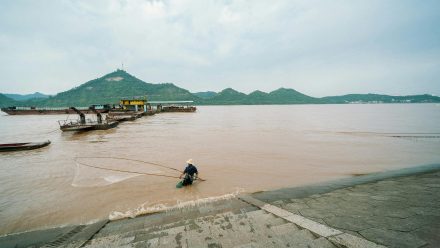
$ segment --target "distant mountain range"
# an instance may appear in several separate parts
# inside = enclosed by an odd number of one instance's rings
[[[26,95],[18,94],[2,94],[5,96],[14,100],[19,101],[23,101],[36,98],[48,98],[49,96],[50,95],[46,95],[39,92],[36,92],[32,94],[24,94]]]
[[[297,104],[318,103],[320,102],[318,98],[314,98],[303,94],[299,92],[292,89],[281,88],[271,92],[267,93],[260,91],[255,91],[247,95],[243,93],[237,91],[231,88],[228,88],[216,94],[209,93],[204,95],[204,98],[200,102],[207,105],[213,104],[218,105],[230,105],[243,104],[247,105],[264,104]],[[196,93],[200,96],[201,93]],[[206,96],[211,95],[210,98]]]
[[[217,95],[219,93],[211,91],[205,91],[207,92],[202,92],[192,93],[195,95],[200,98],[205,99],[209,99]]]
[[[245,94],[229,88],[217,93],[212,91],[192,93],[185,89],[178,87],[171,83],[155,84],[145,82],[133,76],[122,70],[118,70],[101,77],[87,82],[67,91],[59,93],[53,96],[45,95],[37,92],[29,95],[7,94],[0,94],[0,107],[13,106],[61,107],[74,106],[88,106],[94,104],[102,104],[106,103],[117,104],[121,98],[141,97],[145,96],[151,101],[173,101],[192,100],[197,105],[237,105],[241,104],[245,105],[268,104],[333,104],[356,103],[417,103],[440,102],[440,97],[429,95],[395,96],[372,94],[352,94],[340,96],[333,96],[318,98],[308,96],[292,89],[282,88],[276,90],[269,93],[259,91],[255,91],[249,94]]]

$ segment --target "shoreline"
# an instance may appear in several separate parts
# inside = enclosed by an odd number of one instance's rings
[[[360,185],[373,183],[391,179],[397,179],[411,176],[415,176],[440,171],[440,164],[429,164],[420,166],[382,172],[359,176],[333,180],[322,183],[312,184],[296,187],[290,187],[267,191],[250,193],[245,195],[250,196],[258,201],[279,203],[289,199],[295,198],[300,199],[310,197],[319,194],[325,194],[330,192]],[[89,230],[88,233],[92,234],[87,240],[108,224],[129,223],[143,218],[156,217],[164,215],[171,215],[176,212],[183,211],[200,211],[197,209],[206,208],[212,205],[226,205],[243,197],[235,195],[227,199],[220,199],[212,201],[202,201],[198,203],[194,201],[182,204],[186,205],[181,208],[175,206],[156,212],[138,215],[133,218],[128,217],[115,220],[110,220],[106,219],[84,225],[77,225]],[[10,243],[26,240],[39,240],[40,243],[46,243],[57,236],[70,230],[74,227],[67,224],[62,226],[28,231],[17,233],[12,233],[0,236],[0,244]]]
[[[440,170],[440,163],[433,164],[428,164],[405,168],[372,173],[370,173],[365,175],[349,177],[332,180],[324,182],[293,187],[284,187],[279,189],[249,193],[260,200],[271,200],[271,198],[278,198],[278,200],[285,199],[287,193],[289,194],[289,198],[297,197],[298,198],[303,198],[315,194],[320,194],[343,188],[350,187],[362,184],[380,181],[381,180],[396,178],[433,172]]]
[[[137,218],[143,216],[162,213],[175,210],[184,207],[196,207],[202,204],[208,204],[212,202],[237,198],[242,194],[251,195],[256,198],[263,201],[282,200],[292,196],[300,198],[309,196],[314,194],[323,193],[338,189],[381,180],[386,179],[431,172],[433,171],[440,170],[440,163],[436,164],[428,164],[380,172],[375,172],[358,176],[345,177],[316,183],[307,183],[302,185],[292,186],[252,192],[247,192],[243,193],[239,190],[235,192],[222,195],[213,196],[181,202],[173,205],[162,205],[164,204],[153,205],[145,209],[146,212],[132,215],[128,214],[131,210],[124,212],[113,211],[109,213],[107,218],[103,219],[94,219],[85,223],[76,224],[68,223],[56,226],[52,226],[5,234],[0,234],[0,239],[8,236],[26,234],[28,233],[59,229],[71,226],[90,225],[106,220],[110,222]],[[113,215],[118,215],[118,217],[110,217]],[[119,215],[127,215],[122,217]]]

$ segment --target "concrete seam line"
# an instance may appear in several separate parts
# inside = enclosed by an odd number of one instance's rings
[[[290,222],[291,222],[314,233],[318,235],[326,238],[332,236],[338,235],[343,233],[343,232],[321,224],[313,221],[302,216],[294,214],[291,215],[283,218]]]
[[[245,197],[239,198],[246,202],[268,212],[286,220],[289,222],[299,226],[310,231],[311,232],[328,239],[332,242],[337,244],[342,247],[353,248],[369,247],[376,248],[385,248],[386,246],[379,245],[375,243],[370,241],[341,231],[319,223],[304,217],[300,215],[294,214],[286,210],[270,204],[266,203],[264,205],[260,204],[254,204],[255,201],[260,202],[260,201],[248,195]]]
[[[292,213],[286,210],[282,209],[270,204],[266,204],[261,207],[262,209],[272,213],[280,217],[286,217],[292,215]]]

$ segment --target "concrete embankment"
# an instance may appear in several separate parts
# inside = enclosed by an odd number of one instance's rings
[[[310,247],[437,247],[440,242],[440,178],[440,164],[374,174],[309,186],[283,189],[240,196],[234,199],[218,201],[197,206],[111,222],[103,221],[92,225],[60,228],[13,235],[0,238],[0,247],[82,247]]]

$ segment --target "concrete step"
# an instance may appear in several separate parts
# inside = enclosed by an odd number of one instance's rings
[[[216,202],[212,202],[208,204],[195,207],[186,207],[179,209],[174,209],[169,211],[148,215],[141,216],[131,219],[124,219],[110,222],[105,228],[101,230],[97,237],[102,236],[111,235],[115,233],[128,232],[143,228],[149,228],[155,226],[161,226],[167,224],[181,221],[192,220],[199,217],[210,216],[227,212],[240,210],[245,211],[252,211],[258,208],[249,205],[237,199],[229,199],[227,200],[221,200]]]
[[[271,226],[270,229],[274,231],[275,233],[280,234],[286,234],[301,230],[294,224],[292,223],[286,223],[284,224],[283,224],[275,226]]]
[[[263,211],[257,211],[257,213],[252,213],[250,216],[265,220],[265,222],[259,224],[260,228],[252,228],[250,221],[257,221],[248,217],[247,213],[236,214],[228,212],[196,219],[195,223],[198,227],[191,230],[187,230],[182,226],[176,227],[169,229],[165,229],[151,233],[153,235],[160,232],[168,234],[159,238],[158,245],[162,247],[177,247],[185,245],[193,247],[209,244],[212,246],[220,245],[223,247],[232,247],[246,244],[255,246],[255,243],[267,245],[264,247],[278,247],[284,244],[275,239],[272,242],[269,238],[275,236],[275,233],[269,228],[270,224],[277,224],[281,223],[285,224],[284,221],[277,221],[275,216],[267,214]],[[285,229],[290,228],[290,230],[298,230],[293,224],[283,226]]]
[[[312,233],[305,229],[301,230],[299,230],[284,234],[277,235],[276,238],[285,242],[287,247],[306,247],[308,248],[311,243],[316,239],[317,239]]]
[[[134,241],[135,237],[134,236],[128,237],[121,237],[120,235],[114,234],[116,235],[105,236],[107,237],[94,238],[90,241],[86,243],[83,247],[93,248],[104,247],[109,247],[110,244],[113,247],[122,246],[127,245]]]
[[[203,241],[212,243],[214,245],[220,243],[224,246],[231,246],[239,244],[247,243],[251,242],[255,235],[251,232],[252,230],[249,225],[246,219],[247,218],[245,214],[235,214],[227,213],[229,214],[222,215],[221,218],[216,217],[209,220],[208,219],[202,220],[197,220],[196,223],[200,228],[189,232],[188,242],[192,243],[192,237],[196,236],[202,236],[204,240]]]
[[[314,240],[310,243],[309,247],[312,248],[337,248],[337,246],[336,246],[325,238],[321,237],[319,238]]]
[[[252,242],[245,244],[238,245],[233,247],[234,248],[273,248],[286,247],[286,245],[275,240],[271,241],[257,242]]]
[[[331,243],[324,239],[320,239],[316,237],[306,229],[301,229],[296,225],[263,210],[255,210],[248,212],[234,212],[228,211],[196,218],[191,220],[182,220],[163,224],[149,225],[146,227],[138,222],[134,223],[130,223],[131,228],[121,228],[124,232],[118,232],[116,228],[112,227],[112,232],[106,232],[100,235],[96,235],[93,240],[87,243],[85,247],[90,248],[113,247],[206,247],[235,247],[239,248],[254,247],[325,247],[334,248]],[[133,230],[136,226],[137,230]]]
[[[258,222],[263,223],[267,225],[273,226],[280,225],[288,222],[283,219],[278,217],[263,210],[258,210],[256,211],[248,212],[247,215],[249,218],[253,219]]]
[[[201,221],[200,223],[201,229],[209,229],[209,232],[204,232],[209,235],[207,241],[211,241],[214,246],[219,243],[222,247],[285,247],[287,243],[285,240],[276,238],[278,234],[288,234],[292,235],[296,232],[300,231],[298,227],[291,223],[285,223],[285,221],[263,211],[252,211],[254,212],[239,214],[234,214],[226,213],[220,216],[216,216],[209,221],[205,222]]]

